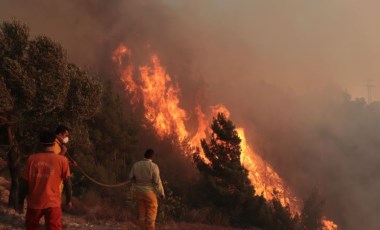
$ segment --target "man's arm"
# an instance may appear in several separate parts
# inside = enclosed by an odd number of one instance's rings
[[[152,177],[154,185],[156,190],[160,196],[160,197],[164,199],[165,197],[165,195],[162,183],[160,176],[159,169],[157,165],[154,166],[156,167],[153,167]]]
[[[19,213],[23,213],[24,209],[24,201],[28,193],[28,181],[22,178],[19,178],[19,185],[18,202],[19,203],[17,209],[17,210]]]
[[[71,208],[72,204],[71,202],[72,194],[72,183],[70,177],[69,177],[63,181],[64,186],[64,190],[66,198],[66,206],[69,208]]]
[[[135,165],[133,165],[129,175],[129,180],[132,180],[130,181],[135,182],[136,180],[134,173],[134,169]]]
[[[63,157],[64,161],[62,173],[62,177],[64,188],[63,188],[65,193],[66,199],[66,206],[67,208],[71,208],[72,206],[71,200],[72,196],[72,188],[71,175],[68,160],[66,157]]]

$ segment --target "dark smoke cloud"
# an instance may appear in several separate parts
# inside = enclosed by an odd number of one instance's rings
[[[365,85],[369,78],[376,86],[380,57],[378,23],[380,19],[378,15],[379,3],[371,0],[366,4],[351,0],[339,1],[303,1],[299,0],[281,1],[229,0],[191,1],[170,0],[150,1],[141,0],[131,1],[74,0],[66,1],[39,0],[35,1],[5,0],[0,2],[0,19],[5,20],[13,17],[27,23],[34,34],[45,34],[62,43],[67,50],[69,58],[74,62],[103,73],[115,71],[109,55],[122,41],[131,46],[138,62],[145,63],[148,50],[158,53],[171,76],[180,83],[184,107],[191,108],[201,99],[208,99],[203,105],[223,103],[232,110],[232,119],[240,126],[246,127],[250,140],[257,152],[269,161],[299,196],[304,198],[315,185],[326,199],[326,213],[344,229],[379,229],[380,204],[377,197],[380,191],[379,165],[380,159],[379,106],[376,102],[369,106],[362,100],[350,99],[348,94],[358,97],[366,96]]]

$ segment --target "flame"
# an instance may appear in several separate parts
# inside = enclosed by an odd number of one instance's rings
[[[179,97],[180,91],[179,85],[174,83],[161,64],[158,56],[154,54],[150,56],[150,65],[138,66],[139,74],[138,81],[134,80],[133,65],[131,62],[131,50],[122,43],[113,53],[112,60],[118,64],[120,75],[120,80],[127,92],[133,95],[131,102],[135,104],[141,100],[144,107],[146,121],[152,126],[157,134],[161,139],[165,137],[176,137],[178,142],[188,141],[188,144],[191,148],[200,150],[200,155],[204,158],[204,154],[200,144],[201,140],[206,138],[210,131],[210,125],[209,121],[219,113],[224,113],[228,119],[230,116],[230,111],[223,105],[219,105],[211,106],[207,116],[199,105],[195,107],[195,112],[198,126],[195,134],[190,134],[186,128],[185,122],[188,120],[186,111],[180,107],[180,101]],[[255,189],[256,195],[261,195],[268,200],[278,199],[283,206],[289,206],[293,214],[300,213],[300,203],[294,194],[286,187],[284,182],[272,167],[261,157],[252,150],[247,141],[244,128],[238,127],[236,129],[241,140],[241,163],[248,171],[248,177]],[[336,230],[337,226],[331,221],[323,217],[324,230]],[[129,62],[124,65],[123,60],[127,57]]]
[[[112,60],[118,64],[120,68],[122,65],[124,56],[132,57],[131,56],[132,54],[131,49],[130,49],[123,44],[121,44],[113,51],[112,56]]]
[[[289,206],[294,213],[299,212],[300,209],[298,203],[299,203],[294,195],[292,195],[290,190],[287,190],[283,181],[278,174],[274,171],[272,167],[262,159],[259,155],[254,152],[247,142],[245,133],[244,128],[240,127],[236,128],[239,137],[241,140],[240,147],[241,145],[241,154],[240,159],[241,163],[248,171],[248,177],[255,189],[256,195],[261,195],[268,200],[277,199],[281,202],[283,206]],[[215,118],[218,113],[224,113],[227,118],[231,117],[230,116],[230,111],[223,105],[216,105],[211,107],[212,113]]]
[[[298,203],[296,197],[292,195],[290,191],[287,191],[283,181],[278,174],[274,171],[272,167],[262,159],[259,155],[255,153],[247,143],[244,128],[237,128],[238,134],[241,140],[241,163],[249,172],[248,176],[255,189],[257,195],[261,195],[268,200],[277,199],[281,202],[283,206],[290,206],[291,210],[295,212],[299,212]]]
[[[162,138],[166,136],[176,135],[181,143],[188,135],[188,133],[185,127],[186,113],[184,110],[179,107],[179,101],[178,95],[180,91],[178,85],[171,84],[171,79],[164,69],[161,65],[157,55],[152,55],[151,60],[153,67],[148,66],[148,65],[140,67],[140,72],[142,84],[141,87],[141,91],[143,98],[143,102],[146,113],[145,112],[145,117],[154,127],[158,135]]]
[[[119,68],[119,72],[121,73],[120,79],[123,84],[125,90],[131,95],[132,95],[131,102],[132,104],[136,104],[139,100],[137,93],[138,91],[138,87],[134,80],[133,79],[133,67],[132,63],[130,63],[125,67],[123,69],[123,59],[126,55],[130,60],[131,58],[132,53],[129,48],[122,44],[120,44],[118,48],[112,53],[112,60],[117,63]]]
[[[206,131],[207,130],[209,125],[207,121],[206,115],[203,112],[200,105],[197,105],[195,109],[196,115],[197,115],[198,127],[196,132],[189,142],[190,147],[194,148],[198,148],[198,150],[202,152],[200,152],[201,157],[206,158],[203,156],[205,156],[203,151],[201,147],[200,149],[200,144],[202,139],[206,139],[207,136]]]
[[[338,227],[333,221],[329,220],[325,217],[322,218],[322,223],[323,225],[322,230],[337,230],[338,228]]]
[[[178,85],[172,83],[172,80],[160,63],[159,58],[155,55],[151,55],[150,59],[151,65],[139,66],[140,79],[140,87],[133,78],[133,66],[131,62],[125,67],[123,67],[123,59],[126,57],[131,58],[132,51],[122,43],[113,53],[112,58],[118,65],[120,73],[120,79],[126,91],[133,95],[131,101],[133,105],[142,100],[144,106],[146,119],[154,128],[161,139],[167,136],[176,136],[181,143],[184,139],[188,137],[188,133],[185,127],[186,112],[178,106],[180,101],[178,96],[180,92]],[[137,97],[141,95],[141,99]]]

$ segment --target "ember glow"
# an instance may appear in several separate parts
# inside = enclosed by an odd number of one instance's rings
[[[338,227],[333,221],[329,220],[325,217],[323,217],[322,222],[323,225],[322,230],[337,230],[338,228]]]
[[[225,106],[221,105],[210,106],[207,114],[203,112],[201,106],[195,106],[194,113],[197,117],[197,128],[195,133],[190,133],[186,127],[186,123],[188,116],[185,110],[180,107],[180,88],[172,79],[161,64],[157,55],[152,54],[148,64],[138,67],[138,73],[133,74],[134,67],[131,61],[131,50],[122,44],[113,52],[112,58],[119,68],[121,82],[128,93],[132,95],[132,104],[141,103],[144,108],[144,115],[146,120],[154,129],[159,138],[170,137],[174,138],[180,143],[186,142],[193,149],[197,149],[201,152],[201,156],[204,156],[201,146],[200,141],[206,138],[210,133],[210,121],[219,113],[224,113],[228,119],[230,116],[230,112]],[[255,189],[256,195],[261,195],[268,200],[279,199],[283,206],[289,206],[293,214],[300,213],[301,202],[292,194],[290,189],[285,186],[284,182],[272,167],[261,157],[253,151],[246,138],[246,135],[243,127],[237,127],[237,131],[241,141],[241,164],[247,169],[249,173],[248,177]],[[323,218],[324,230],[334,230],[338,228],[333,222]],[[122,63],[125,58],[129,59],[127,63]]]

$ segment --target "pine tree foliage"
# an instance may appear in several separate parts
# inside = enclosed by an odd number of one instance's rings
[[[216,212],[229,217],[229,221],[233,222],[238,220],[243,213],[245,204],[254,196],[254,189],[248,178],[248,172],[241,164],[240,159],[241,149],[240,145],[241,141],[232,121],[226,118],[223,113],[219,113],[213,120],[211,127],[212,132],[210,141],[202,140],[201,143],[204,154],[202,157],[199,152],[194,154],[194,161],[201,174],[201,178],[197,188],[203,190],[198,197],[200,202],[213,208]]]
[[[231,120],[228,120],[223,113],[219,113],[216,118],[214,118],[211,127],[212,131],[211,138],[209,143],[205,140],[200,141],[205,155],[203,159],[199,152],[194,155],[194,160],[199,170],[207,179],[215,191],[218,191],[215,198],[220,199],[216,204],[223,206],[226,205],[227,209],[230,203],[240,202],[245,199],[242,197],[251,196],[254,194],[253,188],[248,179],[248,172],[241,164],[240,159],[241,149],[240,144],[241,140],[239,137],[234,125]]]
[[[241,165],[240,158],[241,152],[240,139],[232,121],[226,118],[223,113],[219,113],[213,120],[211,127],[212,132],[209,142],[205,140],[201,141],[204,156],[199,152],[194,154],[194,161],[201,174],[201,180],[193,187],[196,191],[194,199],[197,200],[197,207],[212,207],[214,217],[216,212],[227,218],[230,224],[241,227],[248,227],[253,226],[271,230],[295,230],[300,229],[299,219],[298,216],[293,217],[287,207],[283,207],[279,200],[267,201],[261,196],[254,195],[255,191],[248,178],[248,171]]]

